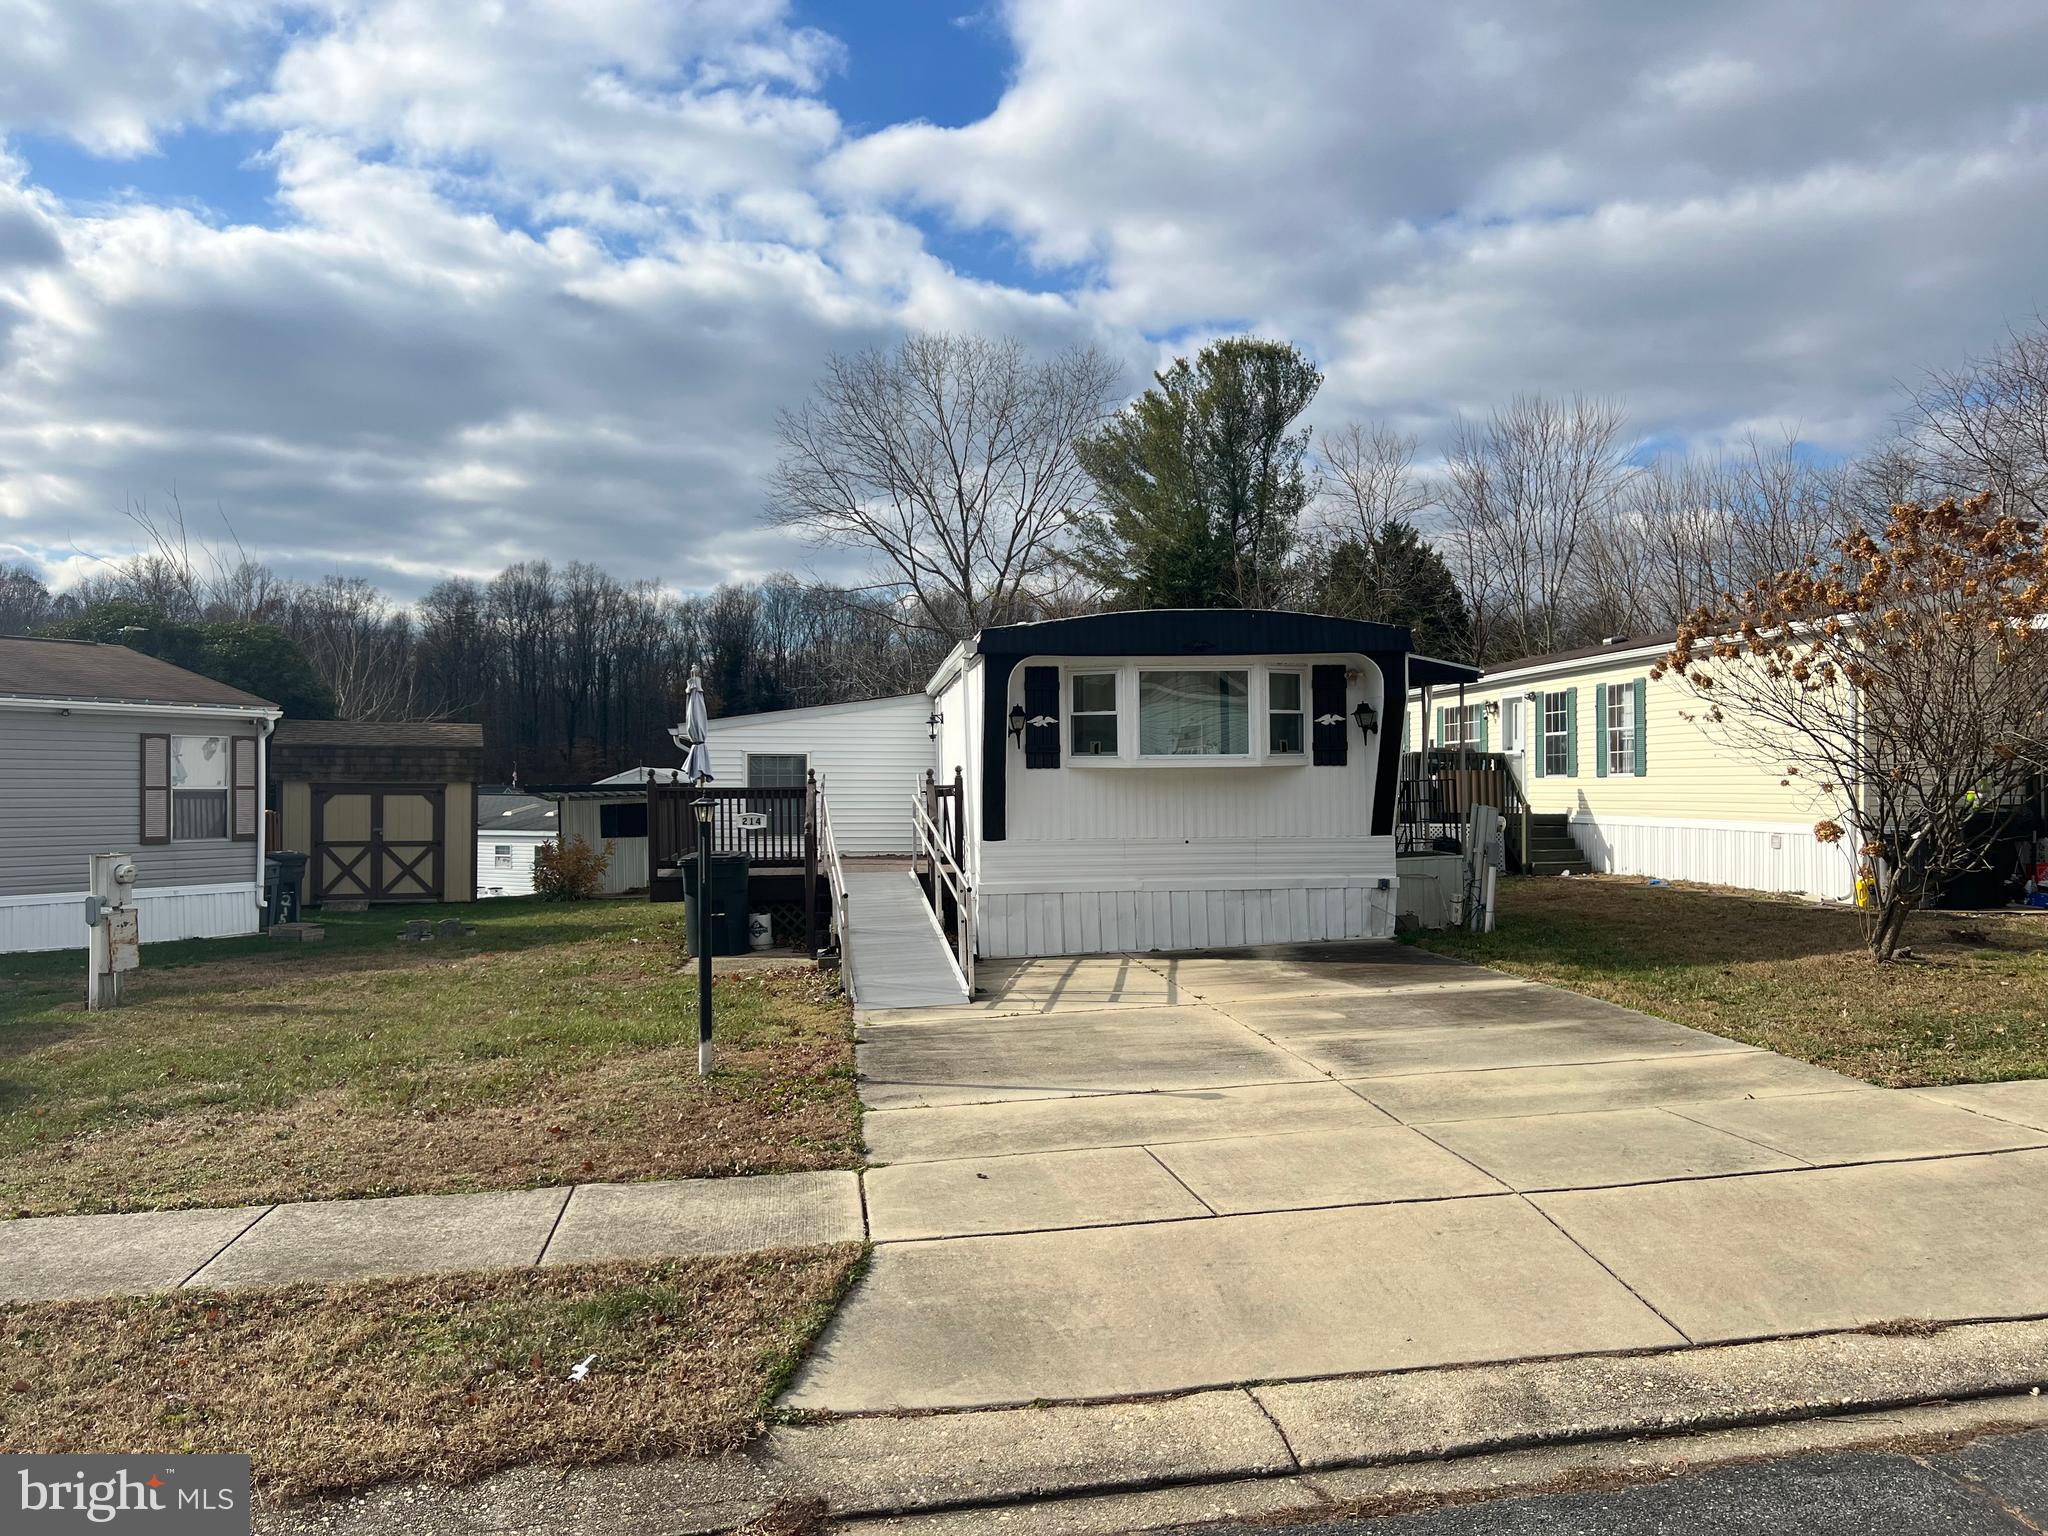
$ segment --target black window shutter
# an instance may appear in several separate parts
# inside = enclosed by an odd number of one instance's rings
[[[1060,764],[1059,671],[1057,667],[1026,667],[1024,671],[1025,765],[1027,769],[1058,768]]]
[[[1347,762],[1348,739],[1347,732],[1348,720],[1344,712],[1346,692],[1346,669],[1340,665],[1317,665],[1312,668],[1311,685],[1313,764],[1321,766],[1344,766]]]
[[[143,845],[167,845],[172,841],[171,736],[151,733],[140,736],[139,818],[140,824],[139,843]]]

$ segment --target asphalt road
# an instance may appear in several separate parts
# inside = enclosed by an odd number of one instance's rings
[[[2010,1536],[2048,1532],[2048,1430],[1981,1439],[1952,1451],[1917,1455],[1882,1452],[1831,1453],[1687,1473],[1658,1483],[1603,1491],[1512,1498],[1409,1514],[1284,1525],[1203,1527],[1202,1536],[1474,1536]]]

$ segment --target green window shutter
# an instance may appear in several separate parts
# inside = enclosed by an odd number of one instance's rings
[[[1647,680],[1639,678],[1633,684],[1635,697],[1634,742],[1634,774],[1638,777],[1646,777],[1647,693]]]
[[[1594,745],[1595,775],[1604,778],[1608,772],[1608,754],[1606,747],[1608,724],[1608,687],[1604,683],[1595,687],[1593,726],[1592,736]]]
[[[1434,745],[1441,747],[1446,743],[1447,708],[1443,706],[1438,706],[1436,713]]]
[[[1489,722],[1482,705],[1480,712],[1479,723],[1478,750],[1483,753],[1490,751],[1490,733]]]
[[[1564,690],[1566,702],[1566,777],[1578,776],[1578,717],[1577,702],[1579,690],[1575,687]]]
[[[1528,734],[1529,761],[1533,762],[1533,777],[1546,778],[1547,712],[1544,706],[1546,696],[1539,691],[1530,695],[1533,705],[1533,716]]]

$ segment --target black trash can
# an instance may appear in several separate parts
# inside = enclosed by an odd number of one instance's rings
[[[743,853],[714,853],[710,859],[711,951],[714,956],[749,952],[748,917],[749,858]],[[692,858],[683,865],[689,941],[693,952],[698,942],[700,927],[697,861]]]
[[[298,922],[301,917],[303,876],[308,859],[304,853],[281,850],[267,855],[265,862],[265,898],[266,926],[284,922]]]

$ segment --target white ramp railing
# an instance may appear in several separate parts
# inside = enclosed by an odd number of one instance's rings
[[[841,983],[851,996],[852,990],[850,911],[850,894],[843,862],[832,825],[824,780],[819,777],[815,797],[818,846],[820,861],[827,878],[830,901],[829,912],[830,933],[838,953]]]
[[[930,870],[930,883],[926,891],[942,931],[946,931],[947,897],[951,897],[954,919],[947,937],[955,963],[969,1000],[975,995],[972,891],[950,844],[930,816],[924,786],[920,785],[912,797],[912,806],[916,861]]]

